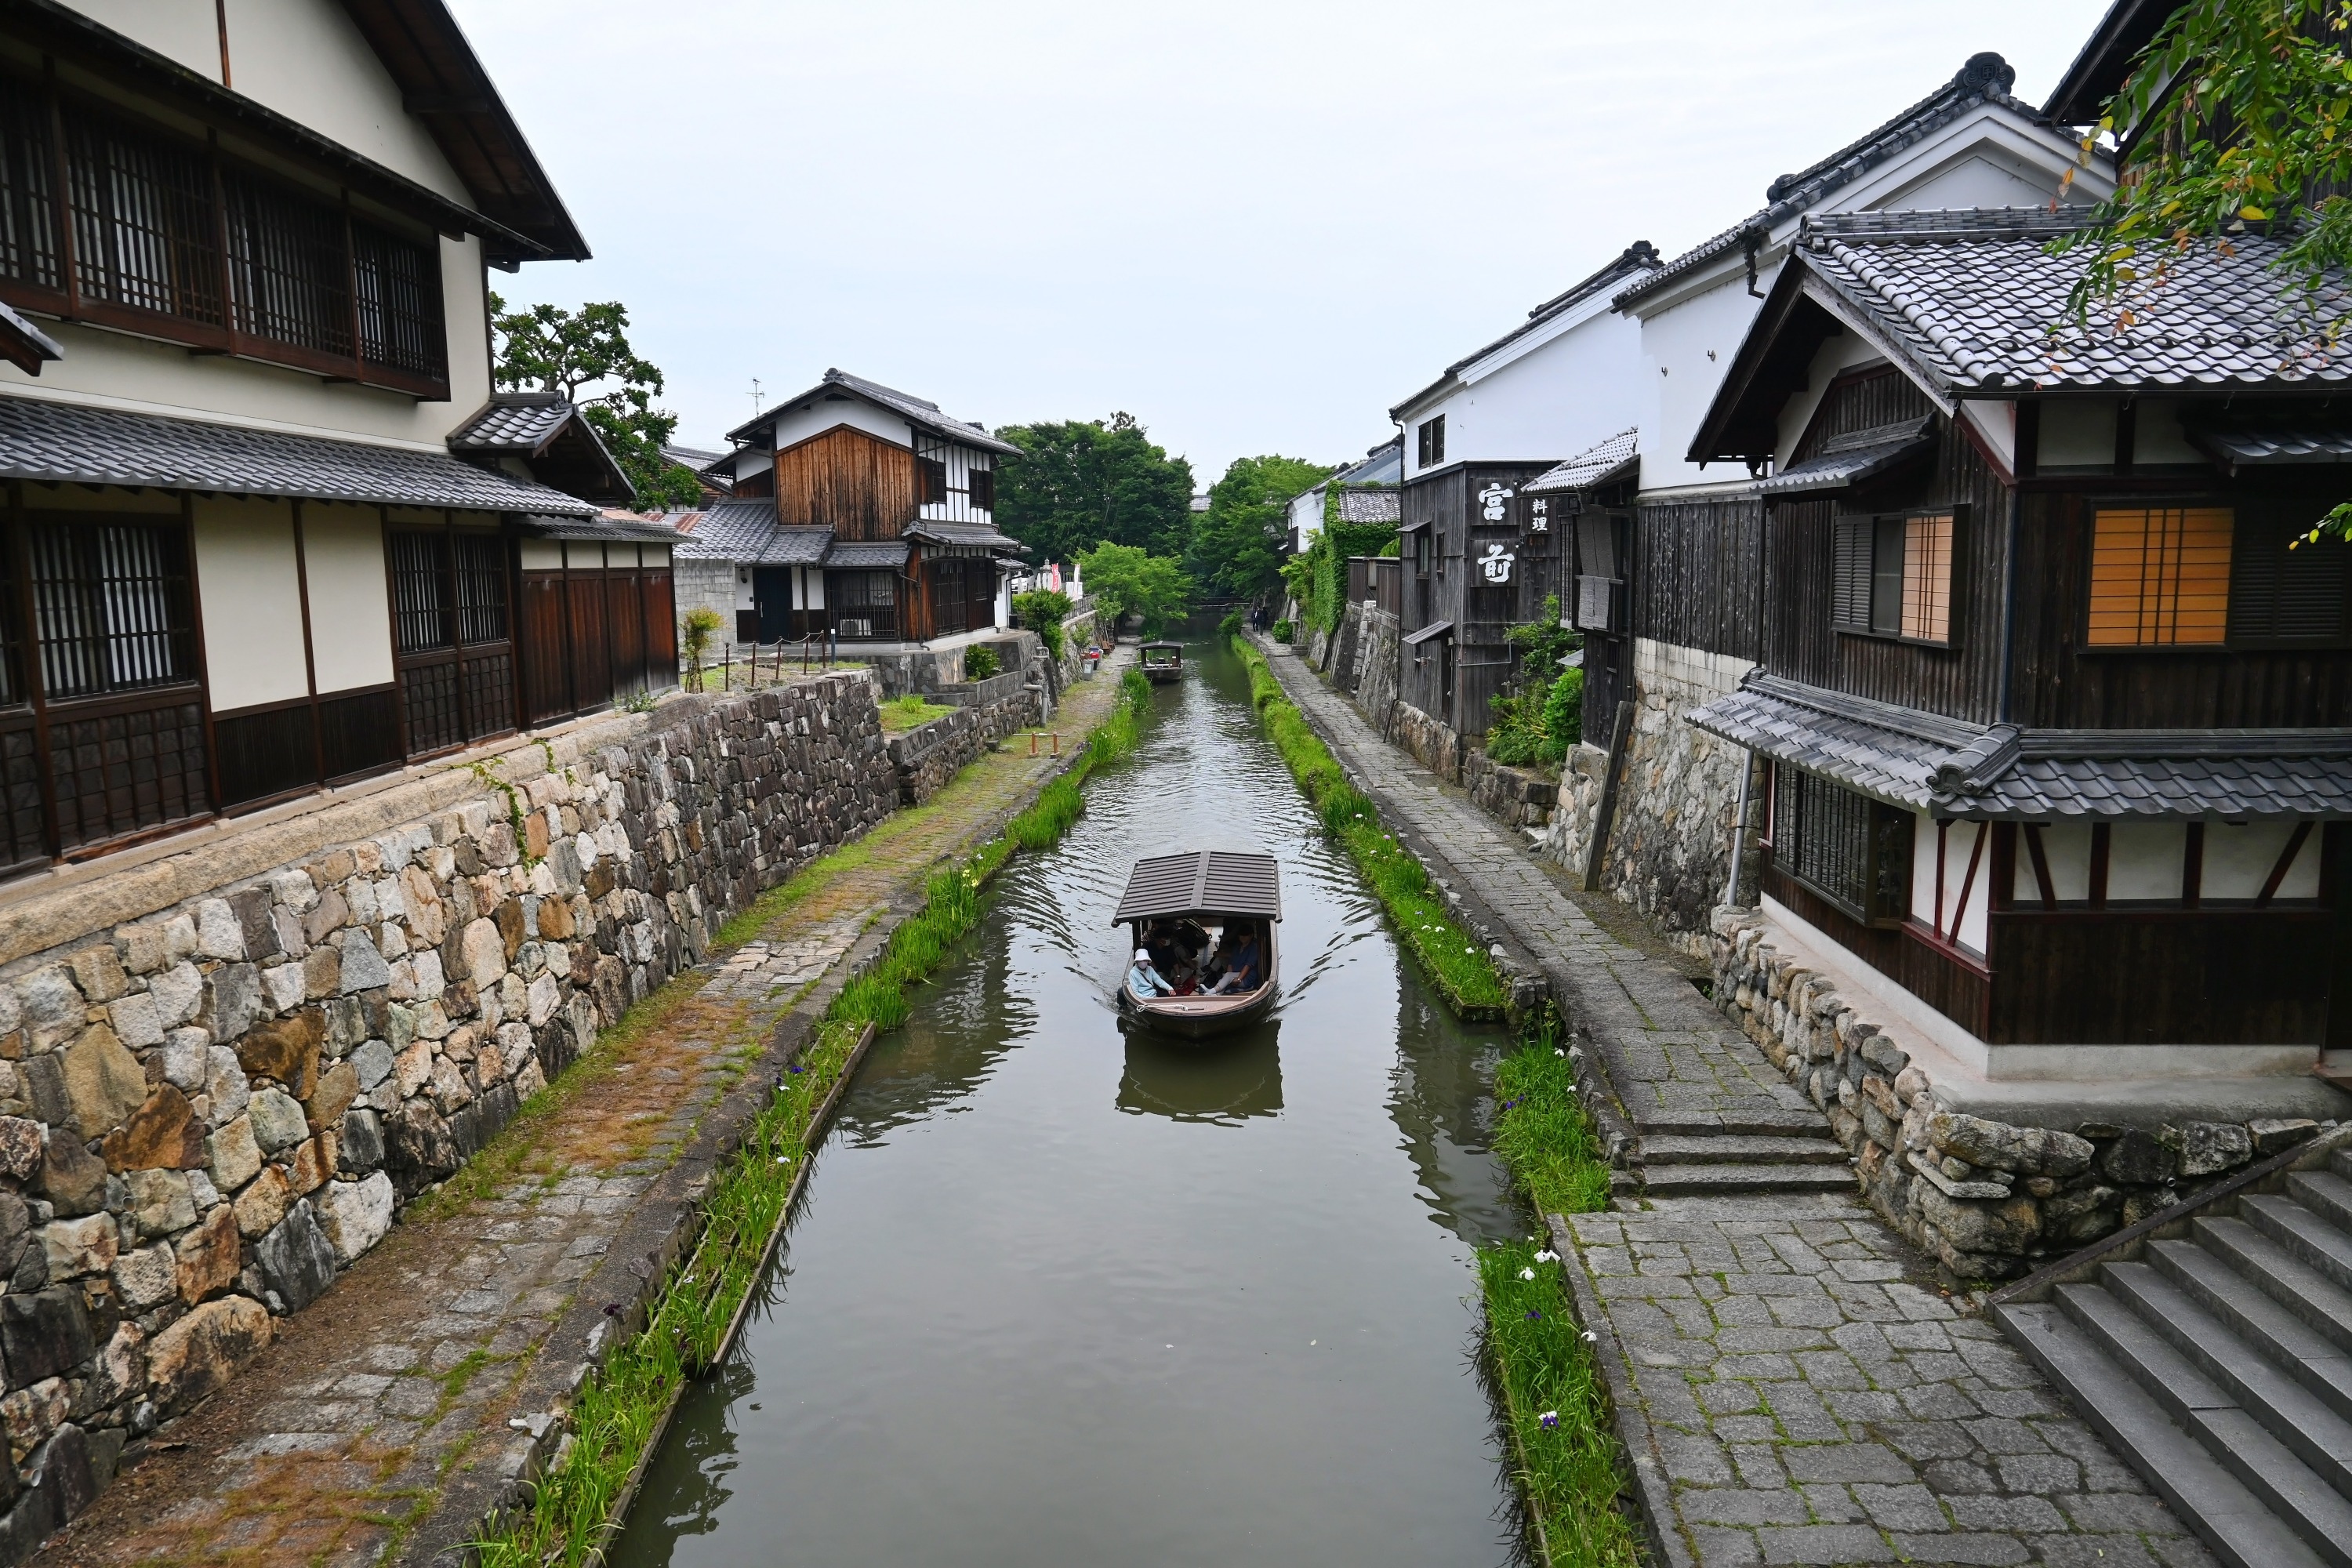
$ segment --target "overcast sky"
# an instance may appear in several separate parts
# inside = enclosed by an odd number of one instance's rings
[[[1207,484],[1235,457],[1271,451],[1334,462],[1390,436],[1385,409],[1639,237],[1672,255],[1757,208],[1772,176],[1815,161],[1937,88],[1976,50],[1998,49],[2018,68],[2018,95],[2039,102],[2105,8],[2104,0],[1756,4],[1751,0],[1367,0],[1344,7],[1255,1],[965,0],[455,0],[455,8],[596,254],[493,279],[511,300],[625,300],[637,349],[665,370],[681,440],[710,447],[752,412],[751,384],[790,396],[835,365],[935,400],[954,416],[989,424],[1133,413]]]

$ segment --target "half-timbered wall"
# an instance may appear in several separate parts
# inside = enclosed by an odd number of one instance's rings
[[[867,541],[897,539],[917,510],[918,476],[914,452],[845,424],[776,452],[774,476],[779,521],[784,526],[829,526],[843,540]]]

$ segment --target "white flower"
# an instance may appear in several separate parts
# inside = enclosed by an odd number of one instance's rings
[[[1533,1281],[1537,1277],[1535,1269],[1530,1267],[1523,1268],[1520,1272],[1520,1278],[1524,1280]]]
[[[1595,1331],[1591,1330],[1585,1330],[1580,1337],[1587,1342],[1596,1342],[1597,1339]]]
[[[1567,1054],[1564,1048],[1555,1047],[1555,1056],[1564,1058]]]
[[[1535,1253],[1535,1258],[1538,1262],[1559,1262],[1559,1255],[1550,1249],[1547,1248]]]

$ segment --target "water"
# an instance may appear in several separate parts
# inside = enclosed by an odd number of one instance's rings
[[[992,916],[919,994],[909,1026],[877,1044],[848,1094],[755,1314],[725,1367],[686,1397],[614,1556],[619,1568],[901,1564],[1494,1564],[1521,1560],[1491,1408],[1469,1352],[1475,1322],[1472,1245],[1525,1226],[1484,1143],[1486,1101],[1502,1032],[1454,1024],[1397,949],[1347,860],[1321,837],[1252,714],[1238,661],[1205,642],[1188,648],[1188,679],[1157,693],[1158,714],[1138,755],[1089,784],[1087,814],[1055,853],[1017,860],[1002,879]],[[1261,848],[1283,865],[1280,1012],[1252,1032],[1192,1047],[1122,1035],[1108,998],[1128,952],[1108,918],[1135,858],[1208,846]]]

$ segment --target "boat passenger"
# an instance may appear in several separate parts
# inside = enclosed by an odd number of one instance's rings
[[[1209,994],[1244,994],[1257,990],[1264,983],[1262,973],[1263,965],[1254,926],[1244,926],[1233,952],[1226,957],[1226,968],[1222,977],[1207,991]]]
[[[1149,952],[1139,948],[1128,974],[1128,985],[1140,998],[1173,994],[1173,988],[1159,973]]]

